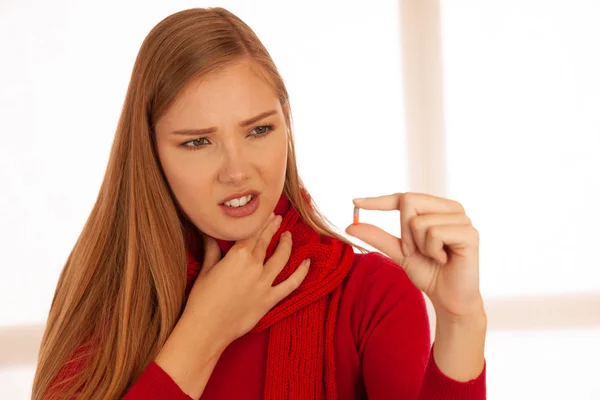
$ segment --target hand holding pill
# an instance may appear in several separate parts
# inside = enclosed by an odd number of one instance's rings
[[[461,204],[453,200],[420,193],[397,193],[383,196],[358,199],[353,199],[354,207],[353,223],[346,228],[347,233],[369,244],[387,255],[403,268],[413,283],[429,297],[437,312],[443,312],[453,316],[460,316],[479,311],[483,306],[479,285],[479,236]],[[401,238],[396,237],[373,225],[358,222],[359,208],[384,211],[395,210],[400,211]]]

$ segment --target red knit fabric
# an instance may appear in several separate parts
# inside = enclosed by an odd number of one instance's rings
[[[266,314],[251,331],[252,333],[270,329],[267,363],[267,370],[264,399],[337,399],[335,372],[334,336],[342,282],[348,273],[353,263],[354,255],[352,247],[336,239],[321,236],[314,230],[304,223],[295,208],[290,206],[286,197],[282,196],[275,210],[278,214],[284,211],[281,225],[268,246],[265,260],[269,259],[275,251],[281,234],[286,231],[291,232],[293,241],[290,259],[272,285],[276,285],[288,279],[304,259],[311,259],[311,264],[308,275],[298,288]],[[188,254],[188,275],[197,273],[199,266],[193,255]],[[218,241],[225,254],[233,244],[229,242]]]

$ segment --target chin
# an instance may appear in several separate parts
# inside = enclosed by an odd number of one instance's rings
[[[239,231],[234,233],[232,232],[219,232],[223,234],[219,237],[217,239],[228,241],[238,241],[243,240],[249,238],[254,235],[255,231],[250,231],[249,229],[247,233],[244,229],[244,231]]]
[[[219,239],[229,241],[237,241],[246,239],[251,237],[256,234],[259,229],[261,229],[263,223],[262,220],[252,219],[254,220],[242,221],[228,221],[228,225],[226,229],[221,228],[216,231],[220,235]]]

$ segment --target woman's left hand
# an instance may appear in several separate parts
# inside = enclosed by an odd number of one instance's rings
[[[371,245],[386,254],[403,268],[412,282],[429,297],[437,313],[443,312],[450,317],[465,317],[483,310],[483,303],[479,286],[479,236],[461,204],[455,201],[426,194],[412,193],[399,193],[391,195],[353,200],[356,207],[372,210],[400,210],[401,239],[396,237],[373,225],[361,223],[346,227],[347,233]]]

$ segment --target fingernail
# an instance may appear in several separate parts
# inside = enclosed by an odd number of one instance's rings
[[[304,267],[309,267],[311,263],[311,260],[309,259],[307,259],[302,262],[302,263]]]
[[[365,198],[355,198],[354,197],[353,202],[361,202],[365,200]]]
[[[275,217],[275,223],[276,227],[279,227],[282,221],[282,216],[279,215]]]

